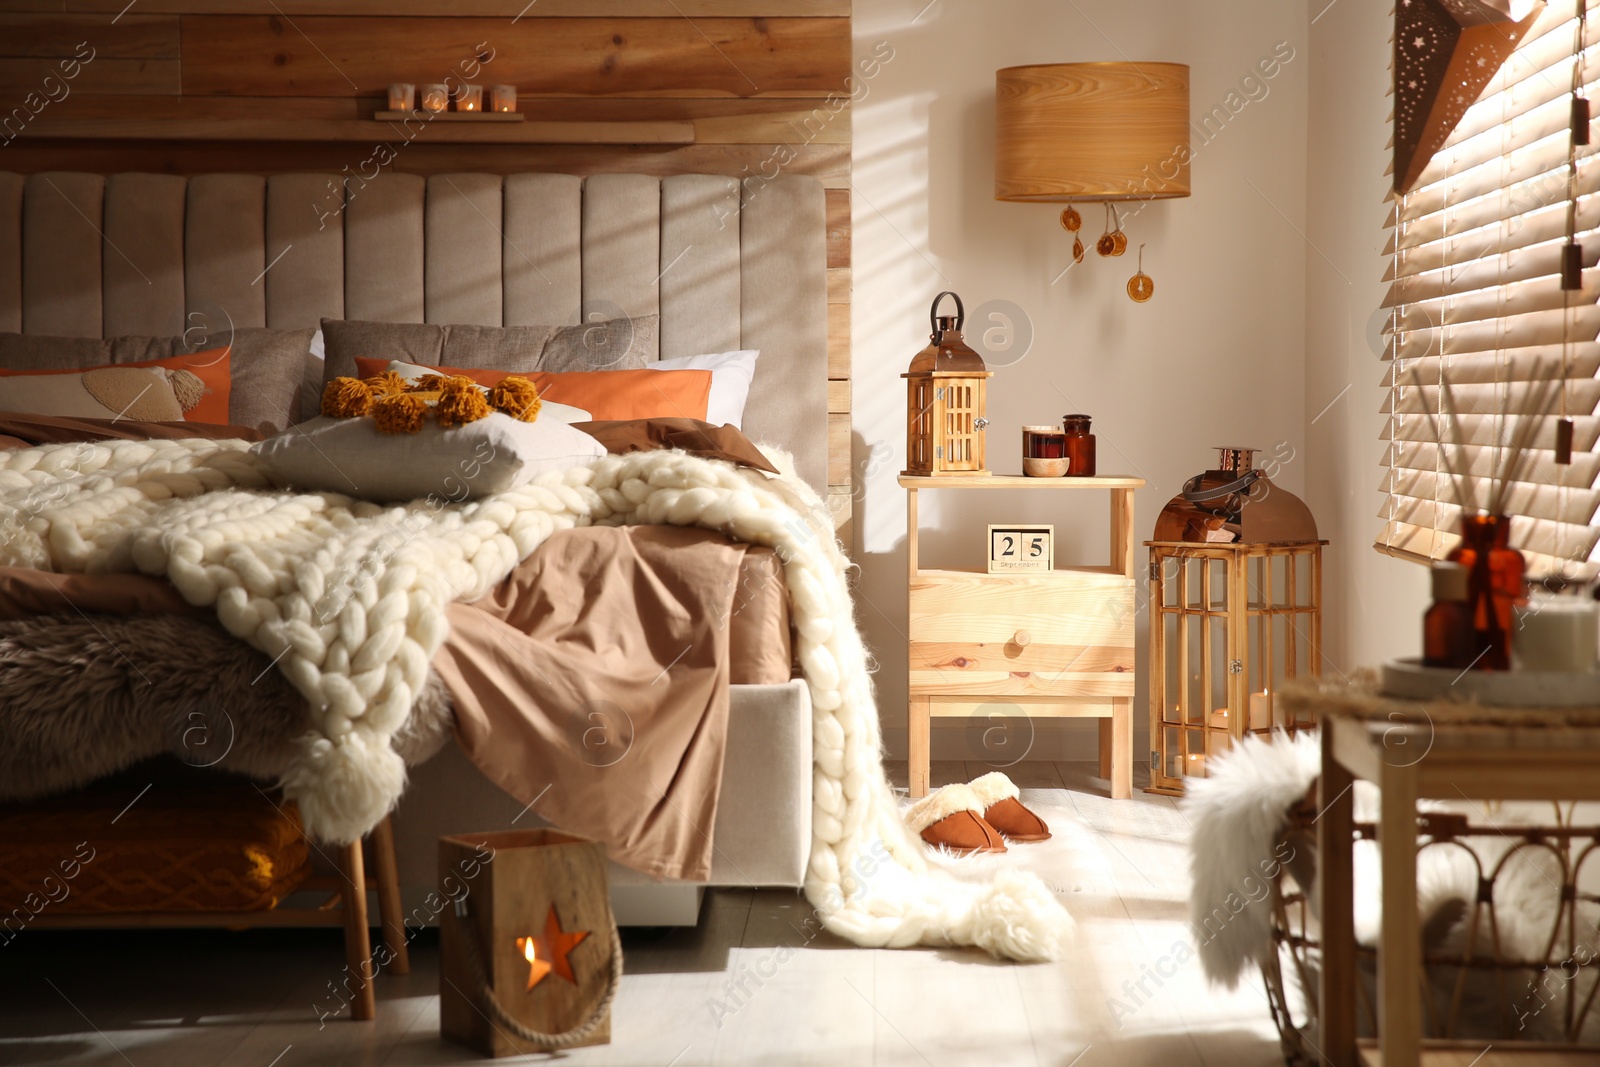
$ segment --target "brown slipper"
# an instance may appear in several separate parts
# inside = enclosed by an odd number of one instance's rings
[[[1048,840],[1051,836],[1047,824],[1038,816],[1020,803],[1018,789],[1005,774],[995,771],[974,780],[967,785],[977,799],[977,810],[981,810],[983,820],[1001,834],[1006,840],[1025,843]]]
[[[913,805],[906,814],[907,825],[932,846],[943,848],[957,855],[1007,851],[1000,833],[979,814],[982,805],[969,787],[957,783],[936,790]]]

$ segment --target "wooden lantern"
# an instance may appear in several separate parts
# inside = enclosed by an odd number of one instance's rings
[[[441,984],[440,1027],[444,1036],[495,1057],[551,1051],[610,1042],[610,1006],[622,973],[622,950],[610,908],[604,845],[552,829],[445,836],[440,842],[440,882],[445,901],[441,916]]]
[[[991,375],[981,357],[963,341],[964,308],[957,293],[941,292],[930,307],[931,343],[917,354],[904,377],[907,381],[907,467],[902,473],[911,476],[984,476],[992,473],[985,468],[986,382]],[[947,295],[956,300],[956,317],[937,316],[939,302]]]
[[[1149,691],[1151,726],[1151,793],[1182,796],[1185,777],[1204,777],[1211,759],[1249,733],[1296,732],[1316,724],[1291,719],[1274,695],[1288,678],[1320,675],[1322,546],[1312,516],[1304,503],[1253,468],[1252,449],[1226,448],[1218,468],[1192,478],[1162,512],[1149,546]]]

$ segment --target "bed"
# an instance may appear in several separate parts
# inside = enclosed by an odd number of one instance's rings
[[[787,680],[706,690],[725,703],[715,771],[714,847],[702,849],[693,884],[658,886],[616,872],[623,919],[693,921],[701,885],[801,885],[823,927],[860,946],[971,945],[1008,960],[1059,959],[1071,944],[1073,921],[1046,883],[1015,868],[956,875],[929,863],[925,844],[907,826],[883,769],[880,715],[841,547],[825,499],[826,385],[825,199],[818,183],[801,177],[446,175],[341,180],[331,175],[173,177],[169,175],[0,174],[0,330],[82,338],[166,336],[197,328],[247,351],[266,332],[367,323],[517,324],[654,318],[653,357],[760,349],[744,429],[776,449],[742,465],[675,447],[605,452],[474,500],[379,507],[343,495],[286,491],[242,437],[109,440],[86,449],[88,477],[56,478],[72,444],[0,450],[0,491],[11,514],[32,500],[17,533],[0,541],[0,562],[15,570],[163,576],[263,660],[260,680],[289,678],[302,696],[303,722],[279,781],[312,836],[354,848],[394,810],[404,885],[431,886],[429,861],[440,833],[518,826],[539,797],[517,806],[453,756],[453,745],[407,772],[407,737],[429,693],[434,656],[463,630],[440,622],[453,608],[492,595],[566,531],[694,528],[773,551],[782,567],[795,670]],[[353,566],[369,578],[329,623],[308,624],[329,581]],[[724,640],[723,620],[681,611],[670,623],[712,628]],[[703,818],[664,820],[704,837]],[[451,693],[458,701],[495,695],[474,687]],[[396,552],[382,548],[393,526],[404,535]],[[668,764],[644,744],[645,765]]]
[[[386,175],[350,182],[330,204],[341,177],[321,174],[195,176],[60,173],[23,176],[0,173],[0,331],[82,337],[173,336],[200,329],[215,337],[240,329],[307,330],[328,319],[503,326],[659,316],[648,359],[748,348],[761,350],[743,426],[750,439],[778,444],[793,456],[796,473],[824,493],[827,421],[825,208],[821,185],[801,176],[739,182],[718,176],[488,174]],[[812,709],[805,683],[792,679],[732,687],[710,885],[800,886],[812,839]],[[403,891],[418,899],[435,883],[435,841],[444,834],[527,826],[535,817],[480,774],[453,744],[416,766],[393,821]],[[613,864],[612,877],[619,922],[694,923],[704,884],[663,884]]]

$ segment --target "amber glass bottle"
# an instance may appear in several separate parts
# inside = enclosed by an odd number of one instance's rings
[[[1433,565],[1431,576],[1433,604],[1424,616],[1424,666],[1462,670],[1471,665],[1481,648],[1478,643],[1472,608],[1469,604],[1468,571],[1458,563],[1444,562]]]
[[[1082,414],[1063,415],[1063,429],[1066,435],[1066,448],[1069,461],[1068,476],[1091,477],[1096,473],[1095,435],[1091,432],[1091,416]]]
[[[1512,627],[1512,605],[1527,597],[1525,558],[1519,551],[1509,546],[1510,519],[1500,515],[1464,514],[1461,519],[1462,542],[1447,558],[1465,567],[1468,577],[1468,603],[1473,613],[1478,649],[1482,654],[1474,665],[1475,669],[1509,670]]]

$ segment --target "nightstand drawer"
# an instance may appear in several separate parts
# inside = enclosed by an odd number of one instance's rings
[[[1134,692],[1134,581],[1121,575],[1087,571],[1065,571],[1033,576],[995,576],[925,570],[913,578],[910,589],[909,678],[911,692],[988,695],[1132,696]]]

